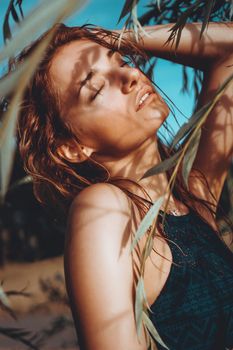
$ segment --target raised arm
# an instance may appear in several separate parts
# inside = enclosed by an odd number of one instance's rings
[[[67,288],[80,343],[81,350],[124,350],[146,350],[145,338],[139,343],[136,331],[134,315],[133,294],[133,272],[130,251],[130,210],[129,203],[125,195],[119,189],[107,184],[97,184],[83,191],[77,198],[72,206],[69,222],[65,254],[65,267]]]
[[[162,58],[181,64],[206,71],[209,67],[209,64],[217,61],[224,56],[228,56],[232,54],[233,38],[233,23],[224,23],[210,22],[208,28],[203,34],[200,40],[201,23],[189,23],[184,26],[181,36],[178,48],[175,51],[175,42],[171,41],[167,43],[167,41],[172,31],[170,31],[174,24],[158,25],[154,26],[144,27],[145,32],[149,35],[142,34],[140,44],[144,50],[148,51],[158,57]]]
[[[199,101],[199,107],[209,101],[217,90],[228,77],[233,74],[233,23],[209,23],[208,28],[200,39],[201,23],[186,24],[182,32],[178,48],[175,52],[175,46],[170,43],[164,45],[170,34],[170,30],[173,24],[159,25],[145,28],[149,36],[144,35],[141,41],[142,48],[158,57],[203,70],[204,78],[201,95]],[[233,84],[231,82],[219,101],[208,117],[202,129],[202,135],[199,148],[195,162],[194,167],[200,170],[205,176],[208,182],[209,188],[215,197],[214,201],[205,185],[196,178],[192,177],[190,185],[191,189],[200,197],[211,201],[217,205],[231,160],[233,149]]]

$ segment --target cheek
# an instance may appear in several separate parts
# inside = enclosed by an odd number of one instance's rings
[[[131,119],[119,113],[109,113],[109,111],[105,110],[102,115],[98,115],[93,116],[92,121],[87,117],[84,123],[83,120],[82,127],[83,133],[80,141],[87,146],[92,147],[99,151],[104,153],[115,154],[121,152],[127,152],[138,146],[147,136],[149,130],[145,130]]]
[[[100,96],[99,100],[96,106],[96,110],[101,110],[105,113],[105,117],[106,116],[114,114],[122,114],[126,115],[130,113],[130,107],[129,99],[121,93],[118,93],[118,91],[113,90],[109,88],[103,93],[103,96]]]

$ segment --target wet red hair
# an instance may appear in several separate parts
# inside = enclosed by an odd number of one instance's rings
[[[33,179],[35,196],[42,203],[52,203],[56,205],[60,204],[62,208],[69,206],[73,198],[84,188],[94,183],[109,181],[109,173],[102,165],[95,162],[90,158],[84,162],[77,164],[69,162],[60,156],[57,151],[60,145],[71,139],[78,143],[78,141],[68,124],[65,123],[60,114],[60,100],[58,95],[54,89],[49,73],[52,59],[59,49],[71,41],[83,39],[88,39],[96,42],[106,47],[116,50],[115,45],[119,35],[106,30],[86,25],[79,27],[68,27],[63,24],[55,24],[56,31],[32,79],[25,92],[20,112],[18,125],[19,137],[19,149],[24,162],[24,167],[27,173],[31,175]],[[48,33],[48,31],[39,38],[19,54],[10,65],[10,71],[14,70],[16,66],[28,56]],[[134,62],[138,54],[143,55],[137,47],[131,42],[122,39],[121,47],[118,51],[125,55],[129,55]]]
[[[32,176],[35,196],[42,203],[51,203],[57,208],[67,209],[76,195],[83,189],[92,184],[100,182],[108,182],[113,183],[120,187],[136,204],[142,217],[151,205],[151,201],[145,191],[141,188],[142,197],[134,195],[128,188],[128,184],[133,182],[127,179],[111,179],[106,168],[90,158],[81,163],[70,162],[60,156],[58,152],[58,147],[71,139],[79,144],[69,125],[65,123],[60,113],[60,99],[53,86],[49,72],[52,60],[59,48],[74,40],[89,39],[103,46],[117,51],[123,55],[129,57],[133,64],[137,65],[138,59],[143,61],[147,58],[146,54],[140,50],[137,44],[129,40],[123,39],[119,48],[115,45],[119,38],[119,34],[89,25],[85,25],[81,27],[69,27],[63,24],[55,24],[56,31],[32,79],[25,92],[22,104],[18,123],[20,152],[23,159],[26,172]],[[214,208],[212,204],[198,198],[186,189],[180,172],[172,192],[175,197],[191,208],[195,209],[197,203],[203,205],[214,214]],[[10,65],[10,72],[33,51],[48,32],[46,32],[18,55]],[[168,158],[173,153],[159,141],[159,148],[162,159]],[[168,179],[171,174],[172,169],[167,172]]]

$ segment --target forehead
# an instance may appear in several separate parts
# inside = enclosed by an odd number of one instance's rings
[[[106,48],[96,43],[86,39],[80,39],[82,40],[73,41],[67,44],[60,48],[53,58],[51,62],[49,73],[55,86],[60,92],[64,92],[71,86],[79,80],[85,79],[85,75],[93,66],[103,55],[107,50]]]

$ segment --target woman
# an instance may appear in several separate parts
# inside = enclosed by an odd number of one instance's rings
[[[45,56],[26,92],[19,123],[20,137],[20,147],[27,171],[34,177],[35,193],[39,200],[48,203],[49,198],[57,206],[69,207],[65,254],[65,269],[67,288],[81,349],[96,350],[105,349],[146,350],[148,334],[145,329],[139,338],[136,330],[134,308],[135,288],[145,237],[141,239],[136,249],[131,253],[130,249],[132,236],[151,204],[164,194],[168,183],[167,174],[161,174],[148,178],[142,179],[144,172],[169,154],[156,135],[159,128],[168,116],[169,108],[147,77],[137,68],[126,63],[123,56],[135,57],[145,51],[149,54],[203,70],[204,78],[199,106],[203,105],[209,101],[217,89],[232,73],[232,24],[211,23],[200,41],[200,24],[188,24],[184,27],[178,49],[175,54],[172,44],[164,45],[168,38],[171,24],[145,28],[150,36],[145,35],[137,45],[129,32],[118,49],[117,41],[118,34],[94,28],[68,28],[60,24]],[[157,222],[157,233],[153,241],[153,249],[145,264],[144,281],[147,300],[151,307],[150,318],[166,346],[172,350],[207,350],[233,348],[233,258],[230,251],[216,234],[215,212],[231,160],[233,144],[232,129],[232,85],[227,87],[223,95],[208,117],[203,129],[199,148],[189,182],[189,192],[179,178],[171,195],[164,228]],[[21,52],[18,61],[23,60],[37,43]],[[155,341],[158,349],[164,348]]]

